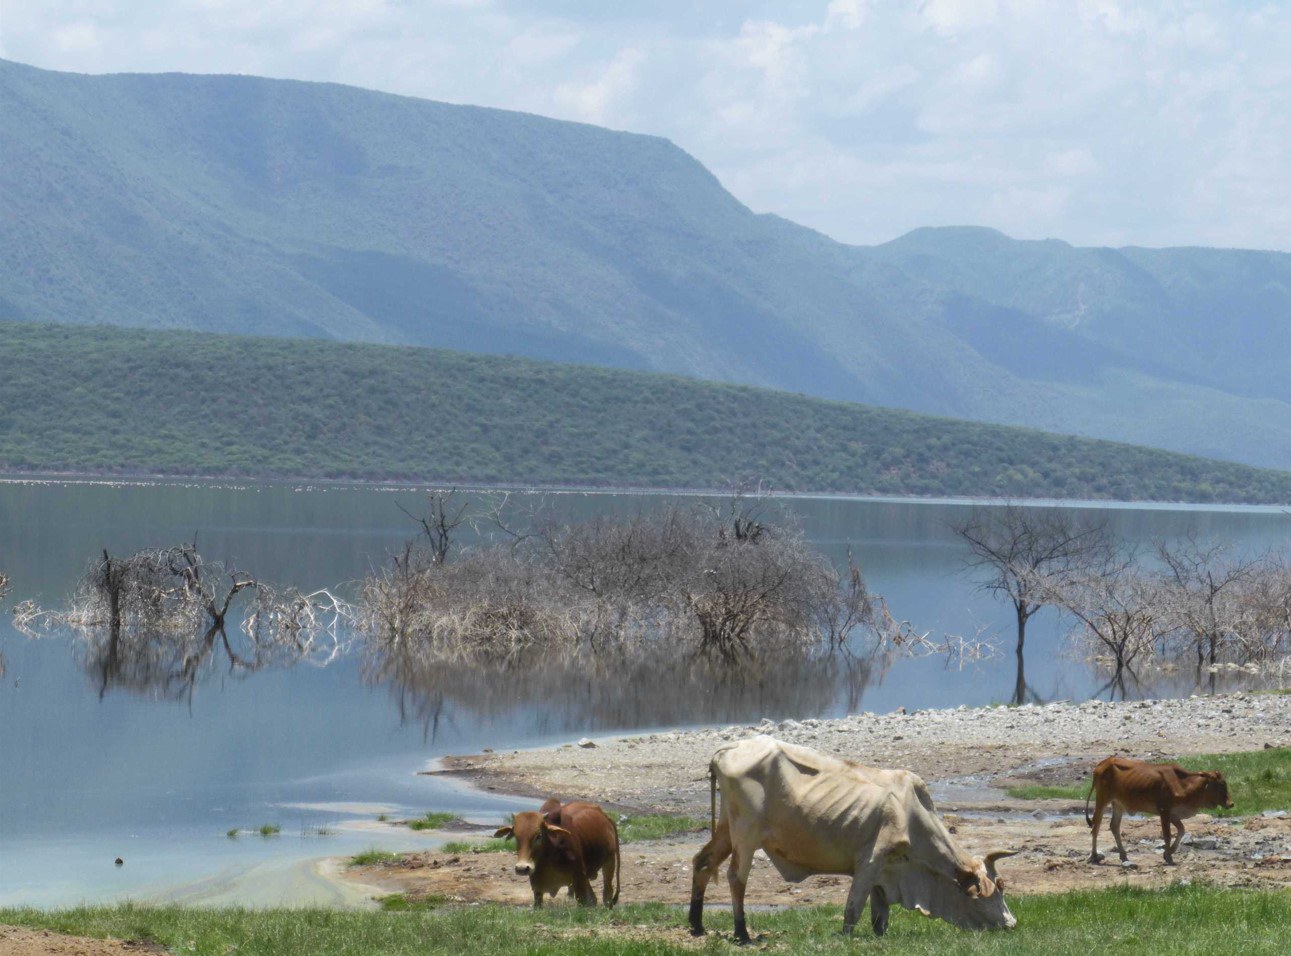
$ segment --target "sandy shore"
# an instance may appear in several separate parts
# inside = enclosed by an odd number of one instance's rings
[[[1181,700],[941,710],[761,724],[597,739],[591,747],[571,743],[551,748],[454,757],[444,761],[445,771],[489,789],[531,795],[588,798],[627,814],[647,809],[708,817],[707,761],[718,745],[762,732],[872,765],[912,768],[931,784],[941,812],[970,851],[1015,848],[1021,853],[1000,866],[1016,892],[1033,893],[1106,885],[1113,880],[1153,886],[1181,879],[1201,879],[1236,885],[1291,886],[1291,817],[1255,815],[1245,819],[1213,820],[1203,814],[1190,823],[1178,867],[1165,867],[1159,851],[1159,824],[1150,818],[1128,818],[1123,830],[1134,867],[1086,864],[1090,840],[1080,801],[1019,801],[1008,798],[1001,788],[1023,782],[1071,783],[1105,755],[1119,753],[1151,759],[1185,758],[1193,754],[1291,746],[1291,695],[1242,694]],[[431,854],[409,854],[398,863],[354,871],[353,877],[416,897],[435,895],[454,899],[525,903],[530,899],[526,882],[514,875],[510,854]],[[625,846],[622,900],[680,902],[688,896],[690,859],[708,836],[701,830],[679,838]],[[751,903],[842,902],[848,880],[816,876],[796,887],[782,882],[766,861],[758,861],[749,889]],[[717,902],[725,891],[719,880],[712,891]],[[1111,847],[1106,829],[1099,848]]]

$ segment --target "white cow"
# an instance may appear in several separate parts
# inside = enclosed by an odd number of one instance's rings
[[[732,856],[729,872],[737,942],[749,942],[743,903],[754,852],[761,847],[784,878],[794,883],[814,874],[852,875],[853,880],[844,911],[844,932],[851,933],[868,896],[875,935],[884,934],[892,902],[968,929],[1011,928],[1017,924],[1004,899],[1002,882],[995,874],[995,861],[1011,852],[993,852],[983,859],[972,857],[960,847],[936,813],[925,783],[910,771],[869,768],[763,735],[719,748],[710,762],[711,786],[721,792],[721,816],[717,818],[715,792],[713,837],[694,858],[690,923],[692,935],[701,935],[705,888],[727,856]]]

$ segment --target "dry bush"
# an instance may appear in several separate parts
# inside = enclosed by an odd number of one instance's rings
[[[574,525],[538,521],[521,531],[506,528],[508,544],[486,547],[451,563],[436,559],[436,551],[412,543],[363,583],[359,604],[360,630],[375,648],[398,657],[421,656],[432,662],[512,663],[536,649],[551,663],[583,655],[637,655],[656,660],[716,660],[748,666],[755,657],[803,658],[829,651],[854,650],[861,632],[876,631],[887,621],[885,608],[871,597],[854,562],[840,575],[792,526],[766,524],[752,508],[740,506],[726,512],[670,505],[623,519],[600,518]]]

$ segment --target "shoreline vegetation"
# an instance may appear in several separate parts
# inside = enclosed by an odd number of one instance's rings
[[[75,327],[3,322],[0,360],[9,371],[0,383],[0,471],[115,475],[204,476],[211,479],[267,479],[408,482],[448,485],[507,485],[523,474],[527,485],[642,489],[721,488],[753,475],[780,491],[875,496],[1019,498],[1269,504],[1291,503],[1291,474],[1118,443],[945,418],[663,374],[407,347],[96,327]],[[237,401],[228,401],[229,382],[237,382]]]

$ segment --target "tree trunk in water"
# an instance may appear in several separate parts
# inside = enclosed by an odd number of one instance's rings
[[[1024,648],[1027,617],[1023,608],[1019,606],[1017,610],[1017,627],[1018,637],[1016,649],[1017,666],[1015,687],[1012,704],[1019,705],[1025,702],[1026,690],[1026,683],[1024,673]]]

